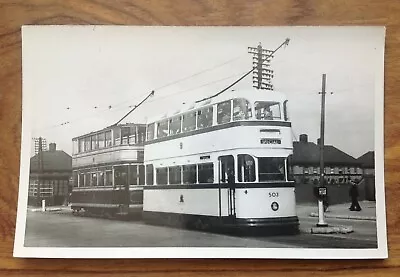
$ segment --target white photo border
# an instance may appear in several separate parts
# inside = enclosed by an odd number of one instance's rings
[[[29,177],[31,137],[32,124],[30,115],[32,110],[32,94],[26,84],[28,76],[26,70],[29,66],[22,60],[22,120],[21,143],[20,170],[17,216],[13,256],[20,258],[140,258],[216,258],[267,259],[383,259],[388,258],[385,201],[384,160],[384,60],[386,27],[382,26],[356,26],[362,28],[366,27],[381,28],[382,32],[382,42],[381,52],[377,55],[375,91],[375,127],[375,185],[376,199],[376,215],[378,247],[374,249],[362,249],[280,248],[198,247],[24,247],[26,224]],[[31,26],[22,26],[22,56],[24,49],[24,29],[30,30]],[[309,26],[293,26],[293,28],[300,27],[313,27]],[[93,28],[92,24],[84,27]],[[342,26],[329,26],[334,27],[347,28]],[[287,28],[290,26],[274,26]],[[323,28],[323,26],[313,26]]]

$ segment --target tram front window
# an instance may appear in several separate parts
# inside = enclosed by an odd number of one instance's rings
[[[268,120],[281,119],[280,103],[278,102],[268,102],[265,101],[261,102],[255,102],[255,109],[256,119],[261,120]]]
[[[285,159],[283,158],[275,158],[259,157],[258,160],[259,182],[266,181],[284,181],[285,179]]]
[[[244,120],[249,119],[252,117],[252,113],[250,103],[245,99],[234,99],[233,102],[233,120],[235,121],[240,120]]]

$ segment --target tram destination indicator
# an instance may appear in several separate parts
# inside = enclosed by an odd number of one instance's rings
[[[260,141],[261,144],[281,144],[281,139],[275,139],[265,138],[261,138]]]

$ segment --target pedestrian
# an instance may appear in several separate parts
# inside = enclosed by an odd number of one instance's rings
[[[360,211],[362,210],[359,204],[358,199],[359,194],[358,190],[358,186],[355,182],[351,181],[351,186],[349,191],[349,195],[351,198],[352,203],[349,209],[351,211]]]

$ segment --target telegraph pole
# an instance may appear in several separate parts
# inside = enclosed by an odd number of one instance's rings
[[[271,78],[273,78],[273,72],[270,68],[270,62],[273,57],[272,55],[274,51],[263,49],[261,43],[259,43],[258,47],[254,48],[255,47],[248,47],[248,53],[253,54],[253,69],[254,67],[253,76],[253,87],[258,89],[273,90],[273,87],[271,83]]]
[[[43,151],[42,153],[43,147],[42,149],[43,145],[42,137],[39,137],[38,150],[39,171],[38,186],[38,197],[39,201],[37,202],[41,203],[41,188],[43,169]]]
[[[322,80],[321,103],[321,115],[320,138],[320,177],[319,188],[318,211],[319,219],[317,225],[319,227],[329,226],[328,225],[325,220],[324,212],[323,197],[327,195],[327,190],[324,185],[324,178],[325,180],[324,171],[324,149],[325,115],[325,106],[326,84],[326,74],[322,74]]]

